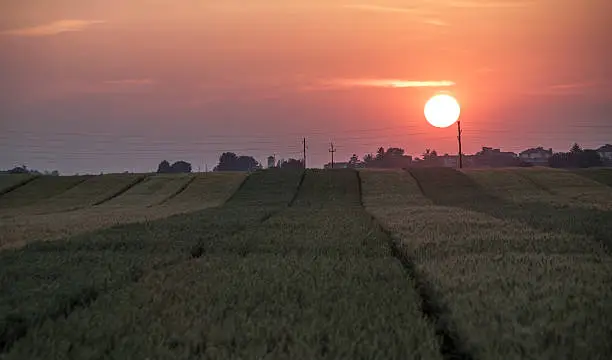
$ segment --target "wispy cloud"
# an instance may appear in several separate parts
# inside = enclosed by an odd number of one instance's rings
[[[449,6],[453,7],[462,8],[521,8],[528,7],[534,4],[534,1],[522,1],[518,0],[514,1],[490,1],[486,0],[482,1],[474,1],[466,0],[464,1],[453,1],[449,2]]]
[[[402,13],[420,13],[422,9],[414,8],[399,7],[385,6],[374,5],[364,4],[345,4],[347,5],[342,5],[342,7],[356,10],[378,12]]]
[[[330,80],[322,81],[309,86],[304,90],[323,90],[349,88],[358,88],[362,87],[379,88],[409,88],[432,87],[450,87],[456,84],[452,81],[447,80],[425,81],[406,80],[392,79],[334,79]]]
[[[99,20],[59,20],[52,23],[29,27],[7,30],[0,33],[4,35],[19,36],[30,37],[51,36],[66,32],[77,32],[82,31],[93,25],[106,23],[105,21]]]

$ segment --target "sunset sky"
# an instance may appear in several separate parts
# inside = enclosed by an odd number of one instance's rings
[[[612,142],[612,0],[425,0],[415,1],[355,0],[0,0],[0,170],[23,164],[31,168],[76,172],[151,171],[162,159],[190,161],[195,169],[214,166],[222,150],[255,156],[263,164],[268,155],[300,158],[302,136],[308,139],[309,166],[320,166],[329,161],[329,141],[337,147],[336,159],[345,161],[353,152],[361,156],[380,147],[397,146],[416,156],[431,147],[441,153],[456,153],[456,128],[438,129],[426,123],[422,110],[427,99],[441,90],[452,93],[461,103],[465,153],[472,153],[487,145],[517,152],[536,145],[566,151],[575,140],[587,148]]]

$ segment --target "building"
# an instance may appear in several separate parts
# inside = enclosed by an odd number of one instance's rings
[[[519,159],[524,162],[527,163],[538,166],[548,166],[548,160],[553,154],[552,148],[547,150],[542,147],[538,147],[536,148],[532,148],[524,151],[519,154]]]
[[[606,165],[612,165],[612,145],[610,144],[606,144],[596,150],[598,154],[599,154],[601,158],[603,163]]]
[[[495,149],[491,147],[483,147],[481,151],[477,153],[473,156],[474,164],[475,166],[484,167],[506,167],[515,166],[519,164],[518,155],[512,152],[503,152],[499,149]]]
[[[275,166],[275,157],[273,156],[269,156],[267,159],[268,168],[274,168]]]

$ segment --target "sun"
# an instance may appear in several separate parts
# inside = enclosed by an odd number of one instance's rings
[[[429,99],[426,104],[424,110],[424,114],[427,121],[432,125],[436,127],[443,128],[451,126],[458,120],[460,113],[460,106],[456,99],[450,95],[444,94],[438,94]]]

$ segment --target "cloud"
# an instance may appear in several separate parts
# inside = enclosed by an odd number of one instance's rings
[[[60,20],[50,23],[32,27],[21,28],[3,31],[0,34],[6,35],[30,37],[51,36],[66,32],[77,32],[82,31],[93,25],[106,23],[105,21],[99,20]]]
[[[400,80],[396,79],[335,79],[327,81],[322,81],[317,84],[306,87],[305,90],[322,90],[348,88],[370,87],[379,88],[408,88],[431,87],[450,87],[456,84],[452,81],[446,80],[428,81]]]
[[[459,8],[522,8],[530,6],[534,4],[534,1],[472,1],[467,0],[465,1],[453,1],[449,2],[449,6]]]

